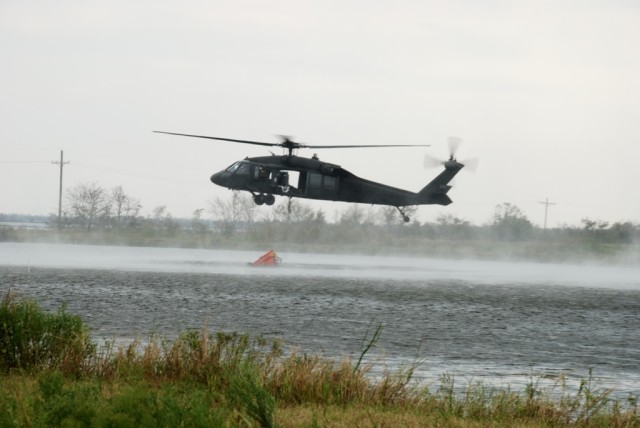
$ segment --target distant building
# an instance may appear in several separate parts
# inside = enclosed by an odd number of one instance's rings
[[[22,222],[4,221],[0,221],[0,227],[5,227],[13,229],[28,229],[41,230],[48,229],[49,225],[44,222]]]

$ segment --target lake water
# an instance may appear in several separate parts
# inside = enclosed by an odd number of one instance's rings
[[[0,291],[4,295],[9,288],[37,300],[46,309],[57,309],[65,302],[69,312],[82,316],[96,338],[118,339],[145,338],[154,333],[170,338],[187,329],[201,329],[205,323],[211,331],[225,330],[282,339],[288,345],[309,353],[330,357],[359,356],[367,330],[381,322],[383,330],[379,343],[369,356],[383,370],[411,364],[418,356],[425,361],[416,372],[417,381],[438,385],[441,374],[453,374],[458,384],[480,381],[489,384],[521,388],[533,378],[550,388],[562,373],[571,388],[592,369],[600,387],[614,387],[618,397],[640,393],[640,266],[565,265],[410,258],[281,253],[283,266],[258,269],[247,265],[269,248],[253,252],[96,246],[0,243]]]

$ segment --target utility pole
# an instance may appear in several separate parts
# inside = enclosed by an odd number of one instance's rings
[[[541,204],[545,205],[544,227],[544,230],[546,230],[547,226],[547,221],[548,209],[550,205],[555,205],[556,203],[549,202],[547,197],[544,202],[538,202]]]
[[[63,170],[64,164],[68,164],[70,162],[64,162],[63,157],[63,152],[61,149],[60,156],[60,161],[52,161],[52,163],[60,166],[59,192],[58,223],[58,227],[60,230],[62,226],[61,213],[62,200],[63,178]]]

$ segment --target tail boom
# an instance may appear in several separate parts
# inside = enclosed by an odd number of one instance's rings
[[[422,189],[418,194],[418,199],[420,204],[426,204],[449,205],[452,201],[447,194],[451,187],[453,187],[448,184],[464,166],[464,165],[453,159],[444,163],[446,169],[442,172]]]

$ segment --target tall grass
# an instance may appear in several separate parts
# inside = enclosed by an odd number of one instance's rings
[[[68,374],[78,374],[84,370],[84,365],[94,350],[94,346],[89,339],[89,334],[79,317],[67,313],[63,305],[55,315],[43,312],[35,302],[17,299],[10,291],[4,297],[0,306],[0,371],[7,372],[13,370],[40,370],[56,368]]]
[[[0,426],[241,426],[290,426],[347,425],[464,426],[639,426],[637,397],[630,397],[627,403],[611,400],[611,390],[600,390],[592,376],[582,382],[577,391],[571,391],[561,384],[559,394],[546,394],[533,379],[523,393],[490,388],[480,383],[467,384],[461,394],[452,375],[443,375],[438,386],[427,389],[411,385],[414,366],[376,377],[370,376],[372,365],[364,362],[366,353],[374,347],[382,331],[381,324],[367,332],[359,357],[355,362],[347,358],[337,362],[296,352],[284,353],[279,342],[233,333],[208,333],[206,326],[200,331],[187,331],[171,342],[155,336],[143,344],[139,339],[119,348],[112,341],[98,347],[91,342],[80,319],[66,313],[64,307],[54,314],[43,313],[35,303],[6,295],[0,308],[0,368]]]

